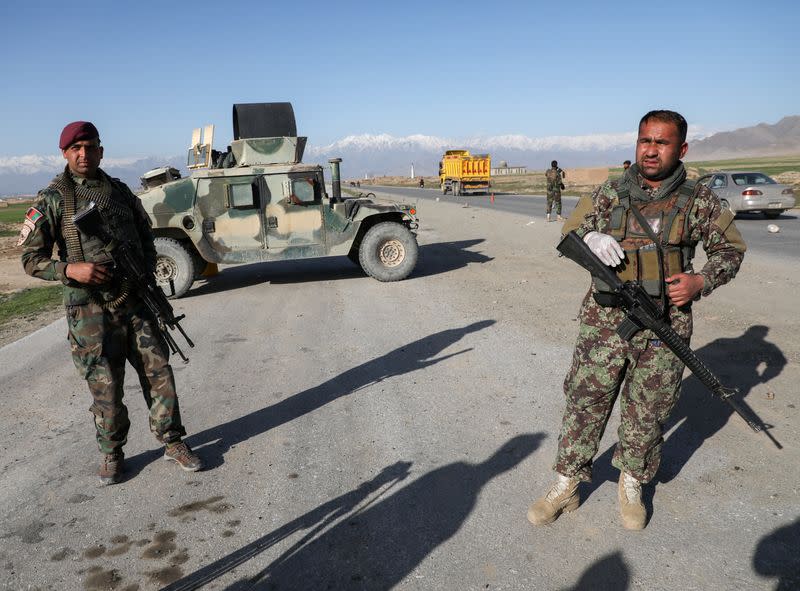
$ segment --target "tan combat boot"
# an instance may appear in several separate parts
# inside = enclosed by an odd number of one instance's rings
[[[549,222],[551,221],[551,215],[552,214],[548,213],[546,215],[546,221]]]
[[[580,500],[577,488],[579,483],[577,479],[558,474],[558,479],[546,494],[531,505],[527,514],[528,520],[535,525],[542,525],[554,522],[562,512],[569,512],[578,508]]]
[[[564,219],[560,214],[558,215],[557,216],[557,221],[560,222],[564,221]]]
[[[623,527],[630,530],[640,530],[645,528],[647,517],[646,510],[642,501],[642,492],[641,483],[631,475],[621,471],[618,488],[618,495],[620,503],[620,511]]]
[[[115,484],[121,481],[124,469],[124,455],[121,450],[117,450],[111,453],[107,453],[103,455],[98,471],[98,476],[102,485],[110,485]]]

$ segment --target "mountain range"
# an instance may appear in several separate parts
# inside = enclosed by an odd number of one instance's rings
[[[540,170],[548,167],[551,160],[558,160],[561,167],[618,166],[624,160],[634,158],[635,132],[628,133],[532,138],[520,135],[508,135],[454,139],[423,135],[396,137],[386,134],[349,136],[328,145],[317,146],[310,142],[304,158],[305,162],[318,162],[326,165],[329,158],[342,157],[342,178],[347,179],[410,174],[412,166],[416,175],[432,176],[438,174],[438,162],[446,149],[467,149],[474,153],[490,153],[494,167],[504,161],[510,166],[527,166],[529,170]],[[800,153],[800,116],[788,116],[773,124],[761,124],[707,136],[690,128],[688,161],[796,154]],[[61,155],[0,157],[0,195],[31,194],[43,187],[65,166]],[[102,167],[110,174],[121,179],[135,189],[139,187],[139,178],[146,171],[159,166],[173,166],[186,174],[184,156],[152,157],[143,158],[105,159]]]

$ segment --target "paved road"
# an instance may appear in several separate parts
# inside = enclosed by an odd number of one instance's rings
[[[767,220],[760,214],[741,213],[737,216],[736,223],[750,250],[786,260],[794,264],[800,259],[800,209],[793,209],[783,214],[776,220]],[[487,195],[473,195],[454,198],[451,194],[442,195],[439,189],[430,189],[362,186],[361,192],[376,191],[410,200],[419,199],[434,199],[438,198],[442,201],[462,204],[468,203],[473,207],[491,207],[495,209],[529,216],[533,218],[543,218],[546,200],[545,196],[504,194],[495,194],[493,204]],[[563,200],[563,211],[566,215],[572,210],[577,202],[577,198],[566,196]],[[778,224],[780,233],[771,233],[767,231],[768,224]]]
[[[205,589],[525,590],[767,590],[797,584],[800,531],[796,386],[800,381],[796,279],[783,274],[767,291],[762,286],[765,256],[699,307],[694,345],[726,382],[735,382],[784,447],[778,451],[689,379],[669,427],[660,477],[648,491],[651,522],[643,533],[622,530],[617,513],[616,471],[610,463],[618,420],[612,416],[582,508],[547,527],[535,529],[524,519],[528,504],[552,481],[551,467],[563,405],[561,389],[575,337],[575,315],[587,285],[586,273],[554,255],[558,226],[487,209],[429,201],[421,203],[420,262],[411,278],[388,285],[366,278],[346,258],[230,267],[174,303],[197,347],[189,351],[190,365],[174,365],[189,442],[207,462],[208,470],[188,475],[161,459],[162,452],[150,434],[136,376],[127,375],[125,390],[133,425],[126,449],[128,470],[125,482],[105,489],[95,482],[96,452],[87,390],[71,363],[63,320],[0,351],[0,589],[106,590]]]

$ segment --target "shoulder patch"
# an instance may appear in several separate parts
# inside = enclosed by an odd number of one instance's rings
[[[27,212],[25,218],[26,216],[26,221],[29,220],[34,224],[41,218],[43,217],[43,213],[34,207],[30,207]]]
[[[35,223],[26,217],[23,223],[20,233],[18,241],[16,246],[22,246],[27,240],[32,231],[35,229]]]

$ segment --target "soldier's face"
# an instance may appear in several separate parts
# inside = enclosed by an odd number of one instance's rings
[[[679,161],[686,153],[689,145],[685,142],[681,142],[677,126],[670,122],[664,122],[654,119],[650,119],[641,125],[639,129],[636,151],[636,160],[640,172],[645,179],[655,186],[660,185],[661,181],[669,176],[673,172]]]
[[[103,156],[103,149],[98,140],[81,140],[72,144],[66,149],[62,151],[63,156],[67,161],[72,172],[80,176],[90,178],[94,177],[98,169]]]

